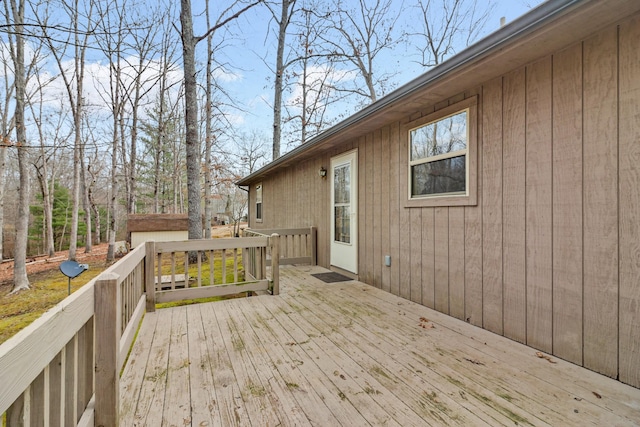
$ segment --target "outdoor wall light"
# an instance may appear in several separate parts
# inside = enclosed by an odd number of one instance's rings
[[[327,170],[323,167],[321,167],[318,172],[318,173],[321,178],[326,178],[327,174]]]

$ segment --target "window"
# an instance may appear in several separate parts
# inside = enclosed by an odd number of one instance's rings
[[[407,132],[407,200],[404,206],[441,206],[474,205],[476,201],[476,120],[476,97],[448,106],[448,107],[408,124],[406,128]]]
[[[255,189],[256,193],[256,221],[261,223],[263,218],[262,213],[262,185],[261,183],[256,185]]]

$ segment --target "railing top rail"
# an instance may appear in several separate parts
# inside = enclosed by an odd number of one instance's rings
[[[296,235],[302,235],[311,234],[313,227],[308,227],[304,228],[280,229],[245,229],[245,232],[248,232],[265,236],[270,236],[273,234],[277,234],[281,236]]]
[[[268,245],[268,237],[244,237],[242,238],[231,238],[203,239],[167,242],[155,242],[155,251],[159,253],[189,251],[198,251],[242,248],[263,247]]]
[[[106,269],[102,274],[109,273],[114,273],[118,275],[118,285],[134,270],[136,266],[143,262],[145,258],[145,245],[140,245],[117,262]]]

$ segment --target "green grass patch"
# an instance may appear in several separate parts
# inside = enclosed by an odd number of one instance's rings
[[[29,277],[31,286],[30,290],[20,292],[10,296],[10,287],[3,288],[0,294],[0,344],[4,342],[31,323],[51,308],[68,296],[68,278],[57,269],[34,274]],[[103,262],[90,264],[90,268],[80,276],[71,280],[71,291],[75,292],[102,272],[105,267]]]
[[[227,251],[225,262],[225,279],[223,282],[223,268],[222,251],[218,250],[213,252],[213,283],[211,283],[211,263],[209,258],[210,252],[206,252],[206,257],[203,255],[201,259],[201,286],[207,286],[213,284],[215,285],[235,283],[234,272],[234,262],[233,251]],[[185,257],[185,253],[175,253],[173,264],[170,254],[163,254],[161,273],[163,275],[172,275],[172,265],[176,275],[185,274],[184,263]],[[196,280],[190,282],[190,287],[197,286],[198,268],[197,262],[189,262],[187,273],[191,279],[196,278]],[[238,273],[238,282],[243,282],[245,278],[244,270],[242,262],[242,256],[239,251],[237,255]],[[155,274],[157,274],[157,268]]]

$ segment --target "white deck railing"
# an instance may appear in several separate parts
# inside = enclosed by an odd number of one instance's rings
[[[180,242],[150,242],[140,246],[0,346],[0,417],[4,417],[7,426],[64,425],[91,426],[118,426],[119,390],[119,375],[145,310],[154,311],[156,303],[234,294],[245,292],[270,291],[277,295],[279,288],[279,235],[264,237],[195,240]],[[244,280],[244,267],[238,253],[248,250],[274,254],[276,261],[271,265],[270,278]],[[176,284],[180,275],[184,281],[181,290]],[[166,267],[162,260],[167,257],[171,261]],[[266,259],[259,261],[266,265]]]

